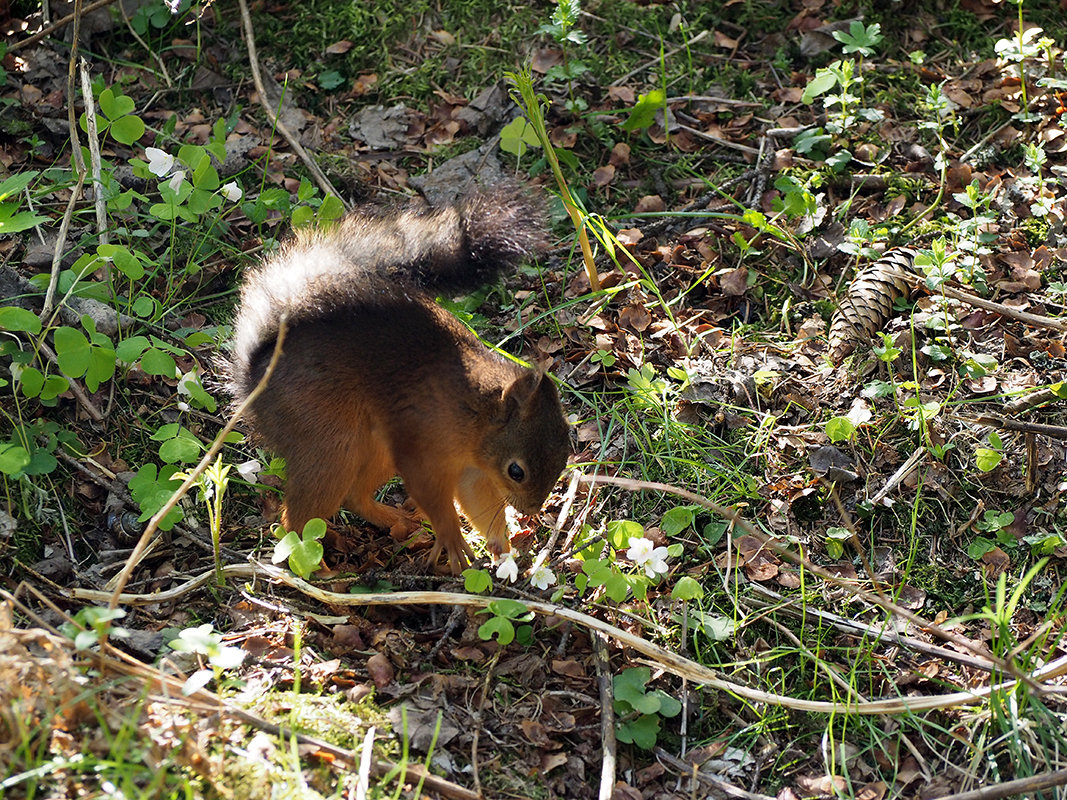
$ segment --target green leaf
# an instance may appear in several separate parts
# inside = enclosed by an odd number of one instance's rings
[[[469,568],[463,571],[464,583],[465,591],[474,594],[481,594],[490,590],[492,585],[491,578],[488,570]]]
[[[338,71],[334,70],[328,70],[319,74],[317,81],[320,87],[326,90],[331,90],[340,86],[344,83],[344,79]]]
[[[296,194],[298,204],[299,203],[307,203],[316,195],[317,190],[311,182],[305,178],[302,178]]]
[[[290,206],[290,196],[287,190],[277,187],[270,187],[263,190],[259,196],[257,203],[271,210],[288,211]]]
[[[620,550],[629,548],[629,540],[631,537],[640,538],[644,536],[644,528],[639,523],[628,520],[615,520],[607,522],[605,529],[609,541],[616,550]]]
[[[120,341],[115,350],[117,359],[127,364],[135,363],[149,346],[149,341],[146,336],[136,335]],[[173,377],[174,373],[170,373],[170,377]]]
[[[826,150],[832,142],[832,137],[820,127],[816,127],[801,132],[794,140],[794,148],[800,155],[810,155],[817,160],[825,158]]]
[[[141,358],[141,368],[146,374],[159,376],[167,378],[173,378],[176,376],[177,368],[176,362],[172,356],[156,348],[149,348]]]
[[[31,458],[28,452],[21,446],[9,443],[0,443],[0,472],[9,475],[13,475],[22,471],[30,462]]]
[[[275,544],[274,551],[272,555],[272,563],[280,563],[286,561],[300,542],[300,538],[298,533],[293,531],[289,531]]]
[[[852,439],[856,431],[856,426],[851,420],[843,416],[839,416],[833,418],[826,423],[825,428],[825,432],[829,439],[833,442],[847,441]]]
[[[143,277],[145,273],[143,265],[137,256],[125,247],[107,244],[98,246],[97,251],[103,257],[110,258],[116,269],[131,280],[137,280]]]
[[[185,389],[192,404],[197,407],[205,409],[210,413],[214,413],[217,409],[217,402],[204,388],[198,379],[184,382]]]
[[[649,128],[655,120],[656,112],[665,107],[665,95],[663,89],[656,89],[641,95],[625,121],[620,126],[629,133],[639,129]]]
[[[301,539],[293,550],[288,559],[289,568],[297,575],[306,579],[320,567],[324,553],[323,545],[315,539]]]
[[[874,54],[873,48],[882,41],[879,23],[873,23],[868,27],[858,20],[852,20],[849,31],[833,31],[832,34],[835,39],[843,44],[843,53],[847,55],[858,52],[866,58]]]
[[[721,615],[708,613],[693,609],[689,609],[687,613],[691,624],[698,628],[703,635],[712,641],[724,641],[734,637],[737,627],[736,623],[732,618]]]
[[[146,129],[144,122],[139,117],[133,116],[126,116],[111,123],[110,132],[112,137],[117,141],[123,144],[131,145],[138,141],[144,134]]]
[[[191,463],[197,461],[202,451],[202,444],[188,431],[182,428],[176,436],[163,442],[159,449],[160,458],[167,463]]]
[[[195,187],[204,191],[213,193],[220,188],[221,184],[217,171],[211,162],[210,158],[205,154],[203,159],[190,176],[190,180]],[[213,199],[221,204],[221,198],[215,196]]]
[[[293,210],[290,220],[293,227],[298,228],[306,226],[312,223],[315,218],[315,211],[309,206],[299,206]]]
[[[173,465],[165,466],[157,472],[155,464],[145,464],[129,482],[129,488],[132,499],[140,505],[142,512],[139,518],[142,522],[148,520],[168,501],[175,490],[181,486],[182,481],[172,477],[178,468]],[[183,516],[183,512],[179,504],[169,511],[159,523],[160,530],[170,530]]]
[[[79,331],[71,327],[63,326],[56,329],[53,335],[59,368],[66,375],[71,378],[79,378],[84,375],[90,366],[91,355],[89,340]]]
[[[634,709],[645,695],[645,688],[651,677],[651,670],[647,667],[633,667],[625,670],[613,678],[613,685],[614,699],[629,703]]]
[[[815,76],[807,85],[801,98],[801,102],[807,104],[811,104],[815,98],[824,93],[831,90],[837,83],[837,77],[831,70],[823,68],[817,71]]]
[[[34,179],[38,175],[38,171],[34,170],[20,172],[15,174],[0,183],[0,201],[6,200],[7,198],[21,193]]]
[[[645,750],[651,750],[656,744],[660,727],[660,718],[655,715],[646,715],[635,720],[629,721],[619,726],[616,733],[617,739],[625,743],[631,743]]]
[[[31,454],[29,464],[23,468],[23,474],[29,476],[50,474],[58,466],[58,462],[55,456],[45,448],[34,448],[34,450]]]
[[[287,532],[275,546],[272,558],[273,564],[288,561],[289,568],[297,575],[306,579],[319,568],[324,552],[323,545],[317,540],[323,537],[326,531],[326,522],[319,518],[313,518],[306,523],[301,535],[294,531]]]
[[[323,538],[327,531],[327,525],[324,519],[320,518],[313,518],[305,524],[302,533],[303,538],[307,540],[315,540]]]
[[[604,590],[608,597],[617,603],[621,603],[625,600],[630,589],[630,583],[625,575],[618,573],[613,573],[603,584]]]
[[[24,396],[28,398],[33,398],[38,396],[41,392],[43,388],[45,380],[44,376],[38,369],[31,367],[26,367],[19,374],[19,382]]]
[[[978,447],[975,452],[975,459],[976,465],[982,472],[989,472],[996,468],[1000,463],[1003,457],[1002,453],[997,450],[983,447]]]
[[[704,591],[700,584],[693,578],[689,576],[683,576],[677,582],[671,594],[672,599],[683,600],[697,600],[702,599],[704,595]]]
[[[656,689],[651,694],[658,698],[660,705],[659,714],[664,717],[673,717],[678,715],[681,711],[681,702],[661,690]]]
[[[26,230],[48,220],[46,218],[28,211],[24,212],[13,213],[17,207],[13,205],[0,206],[0,234],[11,234]]]
[[[717,544],[724,536],[729,526],[727,522],[710,522],[704,526],[702,533],[702,537],[706,545],[711,546]]]
[[[115,91],[110,87],[103,90],[97,98],[97,102],[101,111],[108,120],[115,121],[133,112],[135,105],[133,99]]]
[[[828,166],[836,173],[842,171],[852,160],[852,153],[846,149],[841,149],[832,155],[828,156],[825,160]]]
[[[90,392],[96,392],[101,384],[111,379],[114,374],[116,366],[115,350],[108,346],[102,346],[92,345],[90,351],[90,357],[85,376],[85,383]]]
[[[984,536],[977,536],[967,549],[967,554],[974,560],[979,560],[982,556],[996,548],[996,543]]]
[[[660,527],[668,537],[677,535],[691,527],[695,523],[696,514],[700,507],[695,505],[684,505],[671,508],[662,516]]]
[[[532,618],[532,614],[522,602],[506,598],[492,601],[487,608],[489,612],[497,616],[519,621],[527,621]]]
[[[49,375],[46,379],[39,398],[43,401],[48,401],[52,400],[68,390],[69,386],[69,381],[61,375]]]
[[[164,222],[168,222],[174,219],[177,214],[177,210],[174,205],[167,203],[155,203],[149,209],[149,214],[159,220]]]
[[[540,141],[533,126],[524,117],[520,116],[514,119],[500,131],[500,148],[505,152],[520,157],[531,147],[540,147]]]
[[[42,328],[40,318],[29,310],[13,306],[0,307],[0,330],[15,332],[26,332],[34,335],[39,334]]]
[[[317,214],[317,221],[321,224],[337,220],[344,216],[345,210],[343,205],[339,198],[331,194],[324,198]]]
[[[487,641],[496,638],[501,647],[509,644],[514,640],[515,634],[514,627],[511,621],[505,618],[494,616],[481,625],[478,630],[478,635],[482,640]]]

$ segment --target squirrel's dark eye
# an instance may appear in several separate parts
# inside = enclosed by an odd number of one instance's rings
[[[511,462],[507,468],[508,476],[517,483],[521,483],[525,477],[525,472],[521,466],[515,462]]]

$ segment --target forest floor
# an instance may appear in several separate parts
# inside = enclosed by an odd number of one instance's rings
[[[75,23],[28,4],[5,6],[0,117],[0,364],[0,600],[0,797],[864,798],[943,797],[999,784],[996,796],[1059,797],[1067,784],[1063,570],[1067,567],[1067,314],[1067,8],[1063,2],[702,2],[412,0],[177,3],[89,4]],[[349,514],[278,541],[274,533],[285,466],[234,429],[217,365],[229,339],[240,276],[300,225],[329,225],[346,207],[453,201],[465,185],[523,181],[552,208],[552,251],[482,293],[439,300],[491,346],[553,374],[572,424],[573,457],[539,519],[516,523],[517,581],[482,561],[461,577],[424,574],[429,530],[404,547]],[[384,490],[388,503],[406,499],[399,483]],[[588,269],[573,219],[591,244]],[[525,79],[540,98],[519,97]]]

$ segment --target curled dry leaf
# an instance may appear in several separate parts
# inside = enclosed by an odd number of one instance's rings
[[[596,169],[593,174],[592,185],[599,188],[609,185],[614,180],[615,172],[615,168],[613,164],[609,164]]]
[[[661,212],[665,210],[666,206],[662,198],[658,195],[646,195],[639,199],[635,207],[635,213],[640,213]]]
[[[450,46],[456,44],[457,40],[455,36],[450,32],[444,29],[441,29],[430,32],[430,38],[445,46]]]
[[[744,294],[748,287],[748,272],[747,268],[742,267],[725,271],[720,274],[718,279],[720,287],[724,295],[731,296],[740,296]]]
[[[367,660],[366,666],[368,674],[378,688],[382,688],[388,685],[393,681],[395,674],[392,664],[386,656],[380,653],[376,653]]]
[[[374,85],[378,82],[378,75],[374,73],[360,75],[354,82],[352,88],[352,94],[355,96],[361,96],[369,92]]]
[[[530,66],[531,70],[536,73],[544,74],[552,67],[562,63],[563,59],[563,53],[560,49],[545,48],[535,51],[531,59]]]
[[[998,547],[993,548],[981,556],[981,560],[987,567],[987,574],[988,578],[995,578],[1008,569],[1011,565],[1010,558],[1005,551]]]
[[[630,145],[625,142],[617,142],[613,148],[608,162],[616,166],[629,164],[631,151]]]
[[[643,332],[648,328],[652,321],[651,314],[642,306],[631,305],[620,310],[619,315],[619,326],[626,327],[637,332]]]
[[[343,54],[348,52],[353,47],[353,43],[348,40],[340,40],[327,47],[325,52],[328,54]]]

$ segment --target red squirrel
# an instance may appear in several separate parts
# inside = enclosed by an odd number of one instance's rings
[[[287,477],[281,522],[287,530],[301,530],[310,517],[330,518],[342,505],[401,540],[419,528],[415,518],[374,498],[381,485],[398,473],[412,501],[430,521],[436,537],[428,562],[435,565],[443,549],[454,574],[475,556],[462,536],[455,504],[484,536],[494,558],[511,549],[504,511],[508,504],[527,514],[537,513],[566,464],[569,448],[568,428],[555,385],[545,373],[518,365],[486,347],[467,327],[434,301],[440,291],[477,289],[540,248],[544,240],[537,205],[515,187],[495,191],[477,190],[454,207],[393,211],[360,210],[350,214],[330,231],[302,231],[245,278],[229,361],[231,392],[240,403],[262,378],[273,351],[282,316],[289,318],[282,354],[265,390],[253,402],[247,419],[259,440],[286,459]]]

